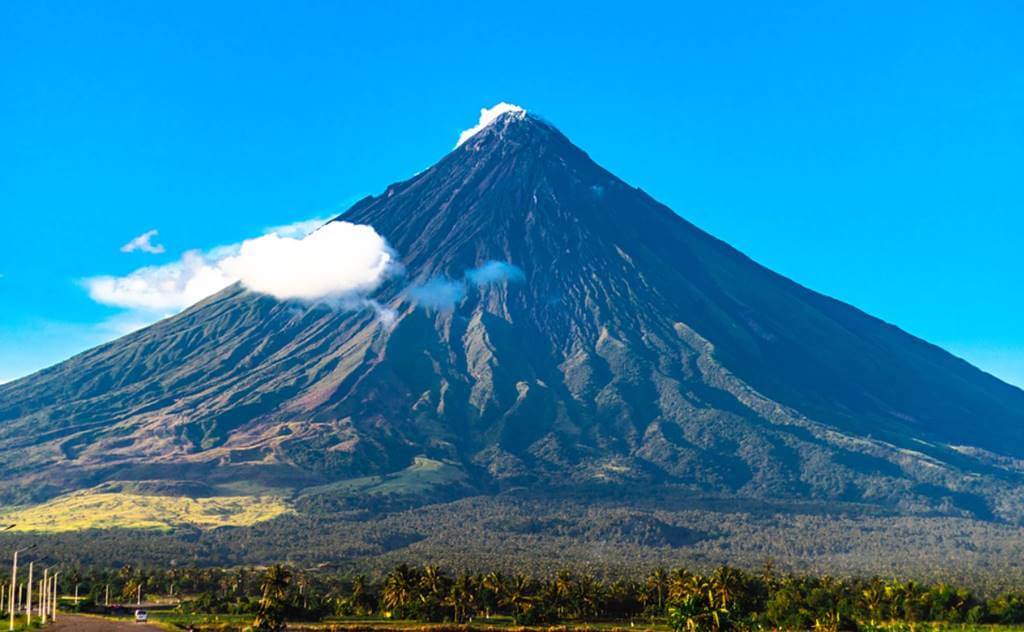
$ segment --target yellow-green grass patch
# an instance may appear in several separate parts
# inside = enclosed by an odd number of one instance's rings
[[[38,505],[12,508],[0,511],[0,523],[14,523],[16,531],[63,532],[93,529],[129,528],[168,531],[177,527],[188,526],[209,529],[226,526],[247,526],[274,518],[291,511],[290,507],[282,498],[274,496],[224,496],[201,498],[84,490],[64,495]]]

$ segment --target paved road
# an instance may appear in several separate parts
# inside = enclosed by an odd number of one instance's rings
[[[46,627],[46,631],[77,632],[151,632],[161,630],[154,626],[136,623],[132,621],[112,621],[94,617],[80,616],[58,613],[56,625]]]

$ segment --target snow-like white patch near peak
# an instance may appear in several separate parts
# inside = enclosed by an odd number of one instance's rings
[[[476,125],[461,132],[457,143],[456,148],[460,146],[469,139],[487,126],[504,113],[511,112],[517,112],[525,114],[526,110],[520,106],[504,102],[501,102],[489,108],[481,108],[479,121]]]

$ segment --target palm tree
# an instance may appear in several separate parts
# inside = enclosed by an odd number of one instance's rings
[[[480,583],[483,588],[491,594],[480,595],[485,599],[485,617],[489,620],[491,615],[490,608],[492,604],[496,606],[500,605],[500,601],[507,590],[507,579],[499,572],[494,571],[489,573],[482,578]]]
[[[125,580],[125,582],[122,587],[121,596],[122,601],[126,603],[134,603],[137,599],[142,583],[141,579],[136,576],[131,576]]]
[[[872,622],[877,620],[884,596],[884,589],[880,589],[877,585],[871,585],[862,591],[863,601],[869,612]]]
[[[278,564],[269,568],[261,584],[261,598],[258,605],[256,618],[253,624],[253,630],[264,632],[278,632],[285,629],[285,622],[284,617],[291,575],[290,571]]]
[[[522,615],[530,606],[533,600],[533,584],[531,580],[524,576],[516,574],[506,585],[504,592],[499,598],[499,603],[511,609],[514,618],[517,622]]]
[[[435,599],[439,601],[446,591],[447,578],[438,567],[431,565],[425,566],[420,579],[419,585],[423,590],[419,598],[425,601],[429,598]]]
[[[125,565],[118,571],[117,575],[122,587],[121,594],[121,598],[124,602],[131,603],[135,601],[138,589],[141,584],[141,579],[138,571],[134,569],[131,565]]]
[[[596,617],[601,609],[601,605],[604,595],[604,586],[592,576],[587,574],[581,574],[576,581],[575,607],[578,614],[581,618],[592,617]]]
[[[427,565],[420,575],[418,584],[419,590],[419,599],[423,606],[420,615],[428,620],[438,620],[444,617],[441,609],[448,594],[449,579],[437,566]]]
[[[668,573],[662,566],[653,570],[647,578],[646,587],[656,595],[657,611],[660,613],[664,611],[664,603],[665,597],[668,587],[669,578]]]
[[[717,597],[718,603],[722,608],[728,608],[741,588],[741,583],[742,579],[737,571],[727,566],[722,566],[715,571],[711,578],[710,584]]]
[[[618,579],[603,589],[605,601],[603,605],[602,614],[611,618],[620,619],[631,618],[638,613],[638,606],[644,606],[649,596],[649,592],[644,585],[630,580]]]
[[[669,599],[674,602],[681,602],[692,593],[692,589],[693,575],[683,568],[679,568],[672,571],[668,578],[667,582]]]
[[[464,574],[457,577],[450,589],[445,603],[453,608],[453,619],[455,623],[461,623],[467,620],[470,612],[475,612],[476,600],[476,587],[471,576]]]
[[[406,564],[401,564],[386,576],[382,592],[383,604],[391,610],[401,610],[406,608],[417,594],[418,574]]]
[[[691,632],[698,630],[707,629],[716,632],[722,629],[728,611],[718,603],[713,593],[707,592],[704,598],[698,593],[693,593],[686,596],[675,605],[669,608],[669,614],[668,621],[671,628],[676,632],[684,630]]]
[[[309,585],[309,578],[304,572],[298,572],[295,577],[295,582],[298,588],[299,594],[302,599],[302,606],[304,610],[308,609],[308,597],[306,590]]]
[[[351,598],[352,607],[357,614],[362,614],[366,612],[366,580],[365,576],[360,574],[355,576],[352,581]]]
[[[668,608],[668,624],[674,632],[681,632],[685,630],[689,632],[695,632],[699,626],[699,616],[700,610],[697,598],[691,594],[679,600],[677,605],[672,606]]]
[[[572,574],[568,570],[563,570],[558,572],[554,581],[551,592],[551,596],[557,608],[559,618],[564,618],[566,608],[572,609],[574,605],[576,589],[575,583],[575,579]]]

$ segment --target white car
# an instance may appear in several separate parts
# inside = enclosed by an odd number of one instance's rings
[[[135,611],[134,616],[135,614],[135,621],[138,623],[144,623],[148,621],[148,615],[147,611],[139,609]]]

